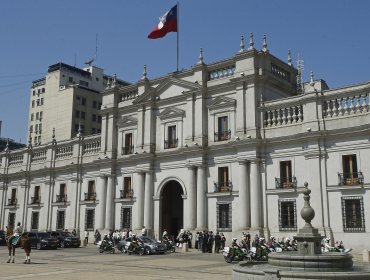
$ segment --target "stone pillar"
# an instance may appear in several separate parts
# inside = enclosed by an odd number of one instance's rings
[[[145,173],[145,187],[144,208],[144,225],[148,231],[148,235],[153,229],[153,179],[153,173],[154,172],[150,171]]]
[[[250,205],[251,211],[251,228],[254,229],[260,229],[261,227],[261,208],[262,201],[260,193],[261,193],[260,188],[261,188],[260,183],[260,174],[259,161],[258,159],[250,162],[250,185],[251,195],[250,199],[251,203]]]
[[[240,230],[242,230],[246,229],[250,227],[250,188],[248,174],[248,168],[247,163],[246,161],[243,161],[239,162],[239,171],[240,177],[239,175],[240,180],[239,185],[239,210],[238,210],[241,214],[241,218],[239,222],[240,224]]]
[[[187,226],[186,224],[185,229],[190,230],[194,230],[196,226],[197,201],[196,186],[196,167],[192,166],[188,167],[188,172],[189,182],[187,190],[188,209],[187,214],[188,212]]]
[[[206,167],[202,165],[198,167],[197,182],[197,230],[204,230],[206,227],[206,221],[205,217],[206,213]]]
[[[106,204],[106,188],[107,190],[106,181],[106,177],[104,176],[100,176],[97,180],[97,198],[99,202],[99,211],[97,219],[96,227],[98,230],[102,230],[105,228],[105,224]]]
[[[135,174],[137,174],[136,187],[134,192],[136,195],[136,212],[137,218],[136,222],[135,229],[142,229],[142,228],[144,224],[144,179],[145,173],[141,172],[139,172]]]
[[[113,175],[109,175],[108,177],[106,197],[106,202],[105,229],[109,230],[109,229],[113,230],[114,222],[113,224],[114,216],[113,210],[114,208],[114,184],[115,178]]]

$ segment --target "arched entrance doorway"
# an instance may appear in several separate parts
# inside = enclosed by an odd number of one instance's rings
[[[171,180],[163,187],[162,193],[161,226],[161,233],[165,228],[169,235],[176,237],[178,232],[183,226],[183,201],[182,197],[183,191],[181,185],[177,181]]]

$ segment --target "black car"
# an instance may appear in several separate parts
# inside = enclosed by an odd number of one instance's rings
[[[164,254],[166,251],[166,247],[165,245],[150,238],[145,236],[138,236],[139,241],[143,243],[144,245],[145,254],[153,254],[157,253]],[[128,247],[131,242],[132,238],[130,237],[129,237],[124,240],[119,241],[117,245],[117,249],[122,252],[124,252],[126,244]]]
[[[74,235],[69,232],[59,231],[50,231],[52,232],[47,232],[53,237],[57,238],[58,242],[58,247],[62,248],[69,247],[73,247],[77,248],[80,246],[81,242],[80,238]]]
[[[58,245],[58,241],[57,238],[50,236],[50,234],[46,232],[25,232],[27,233],[23,233],[28,236],[31,240],[31,248],[35,248],[39,250],[49,248],[53,249],[57,249]]]
[[[4,230],[0,230],[0,245],[6,245],[6,232]]]

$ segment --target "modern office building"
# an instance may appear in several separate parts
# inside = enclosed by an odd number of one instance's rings
[[[81,232],[87,231],[130,228],[138,232],[144,225],[150,234],[158,238],[164,228],[173,235],[183,227],[194,232],[206,229],[223,232],[228,240],[245,232],[279,238],[294,236],[303,225],[299,213],[303,206],[302,190],[306,181],[311,191],[311,204],[316,213],[312,223],[324,235],[334,240],[343,240],[345,245],[361,251],[370,240],[370,153],[369,82],[330,89],[324,81],[313,77],[307,83],[297,84],[298,70],[293,67],[290,58],[285,62],[269,53],[265,40],[261,50],[255,49],[252,39],[248,50],[244,50],[243,43],[235,55],[222,61],[204,64],[202,51],[197,63],[192,68],[148,80],[147,68],[138,83],[128,85],[110,84],[103,92],[101,134],[89,136],[79,135],[75,137],[73,126],[66,140],[60,140],[57,132],[53,142],[51,136],[41,145],[1,153],[0,226],[21,221],[27,230],[77,229]]]
[[[53,65],[49,66],[47,75],[40,79],[33,81],[30,93],[30,104],[28,133],[30,143],[34,145],[43,143],[50,142],[54,134],[60,140],[70,139],[77,135],[79,127],[85,135],[97,134],[101,132],[101,118],[99,112],[102,101],[102,97],[101,92],[113,78],[104,74],[103,69],[90,65],[82,69],[62,63],[58,63]],[[128,85],[128,83],[120,80],[116,82],[122,85]]]

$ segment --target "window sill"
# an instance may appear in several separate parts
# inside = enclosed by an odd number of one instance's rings
[[[99,200],[91,200],[87,201],[83,200],[84,201],[80,201],[80,205],[94,205],[99,204]]]
[[[118,198],[114,199],[115,204],[116,203],[121,203],[119,202],[124,203],[127,202],[125,203],[131,202],[129,203],[136,202],[136,197],[130,197],[128,198]]]
[[[215,192],[207,193],[206,196],[207,198],[222,197],[231,196],[238,197],[239,195],[239,191],[231,191],[227,192]]]

